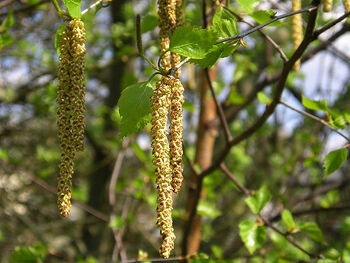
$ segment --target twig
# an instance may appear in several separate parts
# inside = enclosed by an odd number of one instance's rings
[[[282,236],[291,244],[306,254],[311,258],[316,258],[320,259],[324,258],[320,255],[317,255],[310,252],[306,250],[297,243],[288,235],[290,233],[285,233],[276,227],[266,219],[260,215],[259,215],[261,219],[264,223],[265,225],[273,230]]]
[[[179,257],[175,257],[166,259],[160,258],[147,259],[141,260],[136,259],[132,260],[123,261],[120,263],[133,263],[150,262],[164,262],[181,261],[186,260],[186,257],[181,256]]]
[[[50,1],[51,0],[42,0],[34,4],[26,6],[22,8],[17,9],[13,11],[14,15],[16,13],[24,12],[32,9],[36,7],[46,3]],[[0,13],[0,16],[4,16],[8,15],[9,12],[3,12],[5,13]]]
[[[251,195],[250,194],[250,190],[249,190],[243,185],[233,176],[224,163],[221,163],[220,166],[221,169],[227,176],[237,187],[243,193],[247,196]]]
[[[91,5],[87,8],[82,11],[81,14],[83,15],[88,12],[88,11],[92,9],[103,2],[103,0],[99,0],[97,1]]]
[[[237,35],[222,39],[215,43],[217,44],[224,43],[222,42],[230,41],[242,38],[254,32],[259,30],[264,27],[274,22],[287,17],[295,15],[301,13],[313,11],[313,10],[318,9],[318,6],[312,5],[307,7],[306,7],[296,11],[287,13],[276,17],[265,23],[257,26],[251,29]]]
[[[4,1],[0,2],[0,9],[7,6],[12,4],[12,3],[16,1],[17,0],[2,0]]]
[[[227,142],[231,141],[232,140],[232,136],[229,129],[227,121],[224,114],[221,106],[217,99],[212,83],[210,77],[208,68],[205,68],[204,70],[205,74],[208,84],[210,90],[216,107],[217,113],[218,113],[221,124],[224,131],[225,137]]]
[[[340,22],[346,18],[350,15],[350,12],[348,12],[344,14],[338,18],[329,23],[323,27],[319,29],[314,32],[313,37],[315,39],[317,39],[318,36],[326,31]]]
[[[109,220],[108,216],[97,210],[77,200],[73,197],[72,198],[73,202],[74,200],[73,204],[82,209],[88,213],[103,221],[108,222]],[[56,188],[52,186],[47,184],[47,183],[33,175],[31,175],[29,174],[30,179],[35,183],[40,186],[44,189],[56,195],[58,193],[57,192]]]
[[[316,116],[304,111],[298,109],[292,106],[283,100],[281,98],[279,102],[290,109],[299,113],[314,120],[315,120],[320,123],[324,125],[332,130],[344,138],[348,141],[350,142],[350,138],[345,135],[337,130],[336,128],[332,127],[329,123],[322,119]]]
[[[287,62],[288,60],[288,59],[281,47],[269,36],[261,29],[258,29],[259,33],[275,48],[284,62]],[[228,8],[227,7],[223,7],[232,14],[240,21],[248,25],[252,28],[254,27],[254,24],[251,23],[243,18],[239,15]]]

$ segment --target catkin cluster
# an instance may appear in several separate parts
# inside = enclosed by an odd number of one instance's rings
[[[59,80],[57,94],[57,106],[58,104],[57,118],[58,134],[61,152],[61,158],[59,166],[60,170],[58,180],[58,208],[61,215],[66,216],[70,213],[71,201],[71,196],[72,176],[74,172],[74,159],[77,151],[83,151],[84,132],[85,96],[84,71],[85,57],[85,43],[86,39],[84,25],[82,21],[74,18],[61,34],[61,38],[59,46],[60,51],[59,62],[60,60],[58,78]]]
[[[293,45],[293,49],[296,50],[299,46],[302,41],[303,37],[302,18],[301,14],[297,14],[293,16],[292,17],[292,31]],[[301,0],[292,0],[292,11],[297,11],[297,10],[301,9]],[[300,66],[300,60],[297,60],[294,65],[294,70],[297,71],[299,70]]]
[[[155,174],[158,194],[157,203],[157,224],[159,227],[163,242],[160,248],[160,253],[163,258],[168,258],[173,247],[175,238],[171,215],[172,207],[172,192],[177,193],[179,192],[183,178],[182,155],[183,155],[182,144],[183,116],[182,110],[184,89],[180,81],[176,78],[180,77],[181,73],[179,70],[175,73],[175,77],[169,76],[163,76],[161,80],[157,82],[155,91],[151,98],[152,108],[152,128],[151,132],[152,138],[152,147],[153,163],[156,167]],[[168,71],[180,62],[180,55],[167,52],[169,48],[170,35],[176,28],[182,24],[183,17],[182,8],[182,0],[158,0],[158,7],[160,34],[160,50],[161,58],[160,63],[163,70]],[[170,123],[169,142],[167,128],[168,114],[170,117]]]
[[[328,12],[332,11],[333,1],[334,0],[324,0],[322,1],[323,5],[323,10],[324,12]]]
[[[182,174],[183,170],[182,165],[182,140],[183,118],[182,114],[183,94],[183,87],[178,79],[170,76],[163,76],[161,80],[157,82],[155,90],[151,98],[152,106],[152,130],[151,128],[153,164],[156,166],[155,172],[158,195],[157,204],[157,224],[159,227],[163,242],[160,248],[160,253],[163,258],[168,258],[172,249],[174,248],[174,242],[175,238],[171,215],[172,207],[172,192],[177,193],[180,189],[181,183],[183,178]],[[168,114],[171,118],[170,127],[170,144],[168,141],[168,128],[167,130]]]

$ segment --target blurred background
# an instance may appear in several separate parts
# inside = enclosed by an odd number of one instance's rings
[[[123,89],[134,83],[147,80],[154,70],[138,54],[135,42],[135,15],[141,14],[145,55],[156,61],[159,55],[156,1],[140,0],[113,0],[89,11],[83,17],[87,33],[86,76],[87,100],[85,151],[77,155],[73,180],[73,204],[71,214],[68,218],[59,217],[56,204],[56,187],[60,154],[58,143],[56,121],[56,98],[58,59],[54,45],[55,32],[62,22],[52,4],[46,0],[2,0],[0,4],[0,81],[0,262],[102,262],[123,261],[148,258],[159,258],[158,251],[161,241],[156,222],[156,195],[154,169],[151,159],[149,125],[139,133],[120,140],[118,136],[121,118],[118,111],[117,103]],[[253,136],[232,148],[224,162],[230,172],[249,189],[259,189],[264,183],[272,194],[272,200],[261,212],[287,232],[287,227],[281,223],[278,214],[284,208],[299,212],[294,214],[296,222],[315,221],[322,232],[315,240],[302,231],[294,234],[294,238],[304,247],[316,253],[335,253],[350,261],[349,165],[345,163],[341,169],[324,179],[323,159],[328,152],[342,147],[347,141],[323,125],[280,105],[264,125]],[[232,262],[305,262],[308,258],[279,235],[269,230],[266,245],[250,255],[240,239],[238,224],[242,219],[255,219],[244,201],[245,197],[221,170],[217,169],[204,178],[201,199],[196,210],[198,215],[190,229],[186,228],[197,182],[193,169],[206,169],[225,147],[224,135],[202,69],[189,63],[182,68],[182,79],[185,89],[184,120],[184,144],[186,156],[184,160],[184,184],[181,191],[174,199],[173,219],[177,238],[173,256],[202,253],[200,257],[209,257],[214,260],[227,259]],[[262,90],[271,97],[274,84],[258,85],[264,77],[280,71],[284,64],[277,51],[257,31],[244,39],[247,48],[240,47],[232,56],[221,60],[211,70],[212,84],[228,120],[233,138],[252,124],[266,107],[256,99],[257,92]],[[320,36],[306,51],[300,72],[291,72],[282,98],[295,107],[303,110],[302,95],[314,100],[328,100],[329,107],[340,113],[349,112],[350,102],[350,26],[343,21]],[[209,22],[216,8],[215,1],[186,0],[184,4],[185,22],[202,27],[203,2]],[[289,17],[278,26],[270,26],[264,30],[290,57],[293,52]],[[263,0],[258,4],[257,9],[272,9],[280,14],[290,11],[290,1]],[[317,23],[318,28],[343,14],[343,4],[337,0],[331,13],[319,12]],[[236,1],[231,1],[230,8],[250,22],[254,22]],[[336,126],[345,134],[349,134],[348,124],[344,118]],[[328,119],[324,112],[307,110],[323,119]],[[246,23],[237,23],[241,32],[250,28]],[[83,0],[82,10],[91,5],[93,1]],[[303,6],[309,5],[311,1],[303,1]]]

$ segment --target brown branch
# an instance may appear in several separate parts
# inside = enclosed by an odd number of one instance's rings
[[[13,11],[14,15],[16,13],[20,13],[28,11],[34,8],[46,3],[50,1],[51,0],[42,0],[37,3],[30,5],[17,9]],[[0,16],[7,16],[9,12],[3,12],[5,13],[0,13]]]
[[[215,103],[216,108],[222,127],[223,128],[226,140],[228,142],[232,140],[232,136],[229,129],[227,121],[224,114],[221,106],[217,99],[212,83],[210,77],[208,68],[204,68],[205,74],[208,84],[210,90]]]
[[[249,190],[243,185],[233,176],[224,163],[221,163],[220,166],[221,169],[227,176],[237,187],[239,190],[247,196],[251,195],[250,194],[250,190]]]
[[[10,5],[16,1],[17,0],[2,0],[4,1],[0,2],[0,9],[9,5]]]
[[[168,259],[161,258],[145,259],[140,260],[136,259],[124,261],[120,262],[122,263],[133,263],[150,262],[164,262],[183,261],[187,259],[187,257],[179,256],[181,257],[166,258]]]

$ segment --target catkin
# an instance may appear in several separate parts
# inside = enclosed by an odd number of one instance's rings
[[[331,12],[332,10],[333,0],[323,0],[323,11],[326,12]]]
[[[171,31],[176,25],[176,15],[175,10],[176,0],[159,0],[158,3],[159,26],[160,30],[159,34],[160,40],[160,53],[162,57],[160,62],[163,69],[167,72],[171,67],[171,56],[169,52],[165,52],[169,49],[170,38],[169,37]]]
[[[171,88],[171,100],[170,115],[171,119],[170,126],[170,162],[172,170],[172,188],[174,193],[178,193],[180,190],[183,178],[183,172],[182,161],[183,153],[182,144],[183,138],[182,134],[183,128],[183,113],[182,108],[184,100],[183,96],[184,88],[179,80],[172,77],[167,77],[166,82]]]
[[[292,17],[292,29],[293,47],[294,51],[297,49],[302,41],[303,37],[302,21],[302,17],[301,14],[297,14],[293,16]],[[301,9],[301,0],[292,0],[292,11],[296,11],[300,9]],[[300,67],[300,60],[297,60],[294,65],[293,69],[296,71],[298,71]]]
[[[346,13],[350,12],[350,0],[343,0],[343,4],[345,9],[345,13]],[[348,23],[350,22],[350,18],[348,17],[349,18],[345,21]]]
[[[175,11],[176,21],[175,25],[172,25],[172,32],[176,30],[175,29],[183,24],[183,19],[182,0],[176,0],[175,3]],[[171,53],[171,67],[174,67],[178,65],[180,61],[181,58],[179,54],[173,53]],[[178,69],[174,74],[176,78],[180,78],[181,74],[181,69]]]
[[[163,239],[163,242],[160,248],[160,255],[164,258],[168,258],[172,249],[174,248],[174,242],[175,238],[174,231],[172,224],[172,218],[171,214],[172,208],[172,188],[171,184],[172,178],[172,173],[170,165],[169,150],[169,146],[167,136],[167,126],[168,114],[171,101],[171,86],[167,84],[167,77],[163,77],[160,81],[157,82],[155,90],[151,98],[152,108],[152,121],[151,119],[152,127],[151,131],[152,141],[152,149],[153,163],[156,167],[155,172],[158,196],[157,201],[157,224],[160,229],[160,232]]]
[[[58,134],[61,153],[61,158],[59,166],[58,189],[58,206],[59,212],[62,216],[66,216],[70,213],[71,201],[71,196],[72,176],[74,172],[74,159],[77,151],[83,150],[83,141],[84,137],[85,89],[84,78],[85,34],[84,24],[79,20],[73,19],[61,34],[61,38],[59,46],[60,50],[59,62],[60,61],[59,67],[57,97],[56,101],[58,106],[57,115]]]

